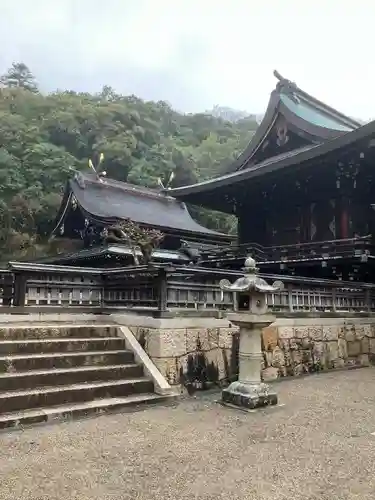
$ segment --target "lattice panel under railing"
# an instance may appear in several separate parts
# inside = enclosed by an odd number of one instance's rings
[[[103,290],[101,284],[95,283],[90,277],[74,276],[68,276],[66,281],[62,281],[61,276],[44,277],[27,281],[26,289],[25,304],[29,306],[35,305],[46,306],[102,306]]]
[[[167,304],[168,308],[206,309],[233,309],[234,300],[232,292],[222,291],[217,281],[213,280],[203,283],[193,281],[183,280],[181,278],[177,280],[172,279],[168,280],[167,297]]]
[[[162,311],[177,309],[198,310],[235,310],[235,298],[231,292],[220,290],[220,280],[226,279],[233,283],[242,273],[221,269],[215,269],[181,266],[166,267],[160,266],[140,266],[129,269],[105,269],[101,270],[73,268],[65,269],[61,266],[39,266],[34,270],[31,265],[24,272],[19,264],[13,283],[13,273],[6,273],[3,283],[8,306],[15,305],[19,307],[38,306],[54,306],[69,307],[78,306],[112,308],[144,308]],[[286,276],[281,278],[285,285],[283,290],[268,295],[266,299],[271,312],[291,312],[315,311],[328,312],[366,312],[375,311],[375,285],[309,278]],[[281,277],[262,275],[270,283]]]
[[[368,311],[369,309],[366,292],[363,290],[354,289],[326,288],[322,287],[312,288],[301,288],[288,287],[287,289],[267,296],[267,303],[271,310],[276,311],[329,311],[333,312],[346,311]]]
[[[104,289],[104,301],[106,306],[141,307],[156,307],[158,302],[158,294],[156,288],[148,284],[139,285],[135,283],[129,284],[124,283],[121,288],[121,284],[116,287]]]

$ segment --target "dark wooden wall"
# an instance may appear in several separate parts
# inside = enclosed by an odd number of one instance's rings
[[[302,170],[295,170],[288,175],[284,174],[265,183],[253,192],[249,192],[238,210],[240,243],[256,243],[266,246],[273,246],[351,238],[370,234],[372,227],[371,221],[375,216],[370,204],[375,203],[375,180],[371,161],[366,161],[354,169],[352,165],[342,169],[341,175],[337,174],[336,164],[322,164]]]

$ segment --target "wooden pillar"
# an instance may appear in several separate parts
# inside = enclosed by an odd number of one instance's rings
[[[267,218],[269,217],[267,213],[267,208],[265,207],[266,201],[261,199],[252,200],[252,203],[244,203],[238,211],[238,238],[239,244],[257,243],[266,247],[269,242],[267,232]]]
[[[346,162],[345,164],[339,163],[336,173],[336,184],[338,192],[338,204],[340,208],[338,218],[339,218],[340,232],[340,239],[353,238],[353,232],[362,232],[361,224],[359,228],[352,226],[351,221],[353,221],[354,215],[353,210],[355,207],[355,191],[357,187],[357,180],[359,168],[355,162]],[[366,195],[363,189],[360,197],[363,199]]]
[[[7,272],[4,276],[3,281],[3,302],[2,300],[3,306],[9,306],[12,304],[13,294],[13,281],[14,279],[13,274]]]
[[[25,274],[15,273],[14,278],[14,298],[13,305],[16,306],[21,306],[21,307],[25,306],[26,293],[27,277]]]
[[[342,196],[340,202],[340,237],[341,239],[345,239],[349,238],[349,217],[348,200],[346,196]]]
[[[299,243],[305,243],[311,241],[311,203],[310,188],[309,183],[307,178],[304,178],[301,182],[301,187],[299,191],[299,196],[298,201],[300,208],[300,213],[299,218],[300,222],[300,226]]]
[[[160,312],[165,312],[167,309],[167,274],[165,269],[160,269],[157,278],[157,289],[158,311]]]

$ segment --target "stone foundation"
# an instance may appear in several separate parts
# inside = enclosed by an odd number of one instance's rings
[[[340,368],[359,366],[367,366],[375,360],[375,318],[371,317],[325,317],[312,318],[307,314],[305,318],[278,318],[276,322],[263,330],[262,337],[263,358],[262,380],[269,381],[288,376],[293,376]],[[206,318],[183,318],[161,319],[116,315],[115,321],[129,327],[167,381],[172,385],[193,383],[199,387],[235,378],[238,370],[238,329],[226,319]]]
[[[226,326],[210,327],[164,328],[159,329],[139,327],[129,327],[154,363],[170,384],[216,382],[230,379],[236,369],[233,365],[233,358],[232,353],[237,340],[235,335],[238,331],[236,327],[232,327],[226,322]]]
[[[195,383],[199,386],[228,380],[235,380],[238,372],[238,329],[225,318],[201,317],[156,318],[132,314],[97,315],[78,313],[31,313],[23,315],[0,314],[0,326],[27,326],[31,324],[73,326],[77,324],[115,324],[129,327],[159,370],[172,385]],[[375,315],[371,314],[346,315],[329,313],[318,315],[299,313],[293,317],[279,316],[276,322],[264,329],[262,334],[263,360],[262,377],[266,382],[284,377],[348,367],[367,366],[375,362]]]
[[[268,381],[287,376],[291,376],[317,372],[331,369],[358,366],[368,366],[375,358],[375,318],[311,318],[283,319],[279,318],[273,325],[264,329],[262,334],[263,340],[264,367],[262,374],[263,379]]]

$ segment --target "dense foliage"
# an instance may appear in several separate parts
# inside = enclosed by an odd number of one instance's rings
[[[133,95],[127,96],[120,95],[106,85],[99,94],[78,93],[71,91],[59,91],[46,95],[39,92],[36,80],[25,64],[14,64],[0,80],[0,245],[4,261],[11,255],[37,253],[45,250],[45,244],[60,203],[62,191],[72,170],[87,168],[88,159],[103,151],[105,160],[103,167],[109,177],[151,187],[157,186],[158,178],[166,182],[174,171],[173,185],[184,185],[220,175],[225,167],[244,148],[257,126],[254,117],[244,118],[233,123],[209,114],[182,114],[173,110],[168,103],[145,101]],[[233,231],[234,225],[230,217],[202,210],[195,210],[194,215],[206,226],[224,231]]]

